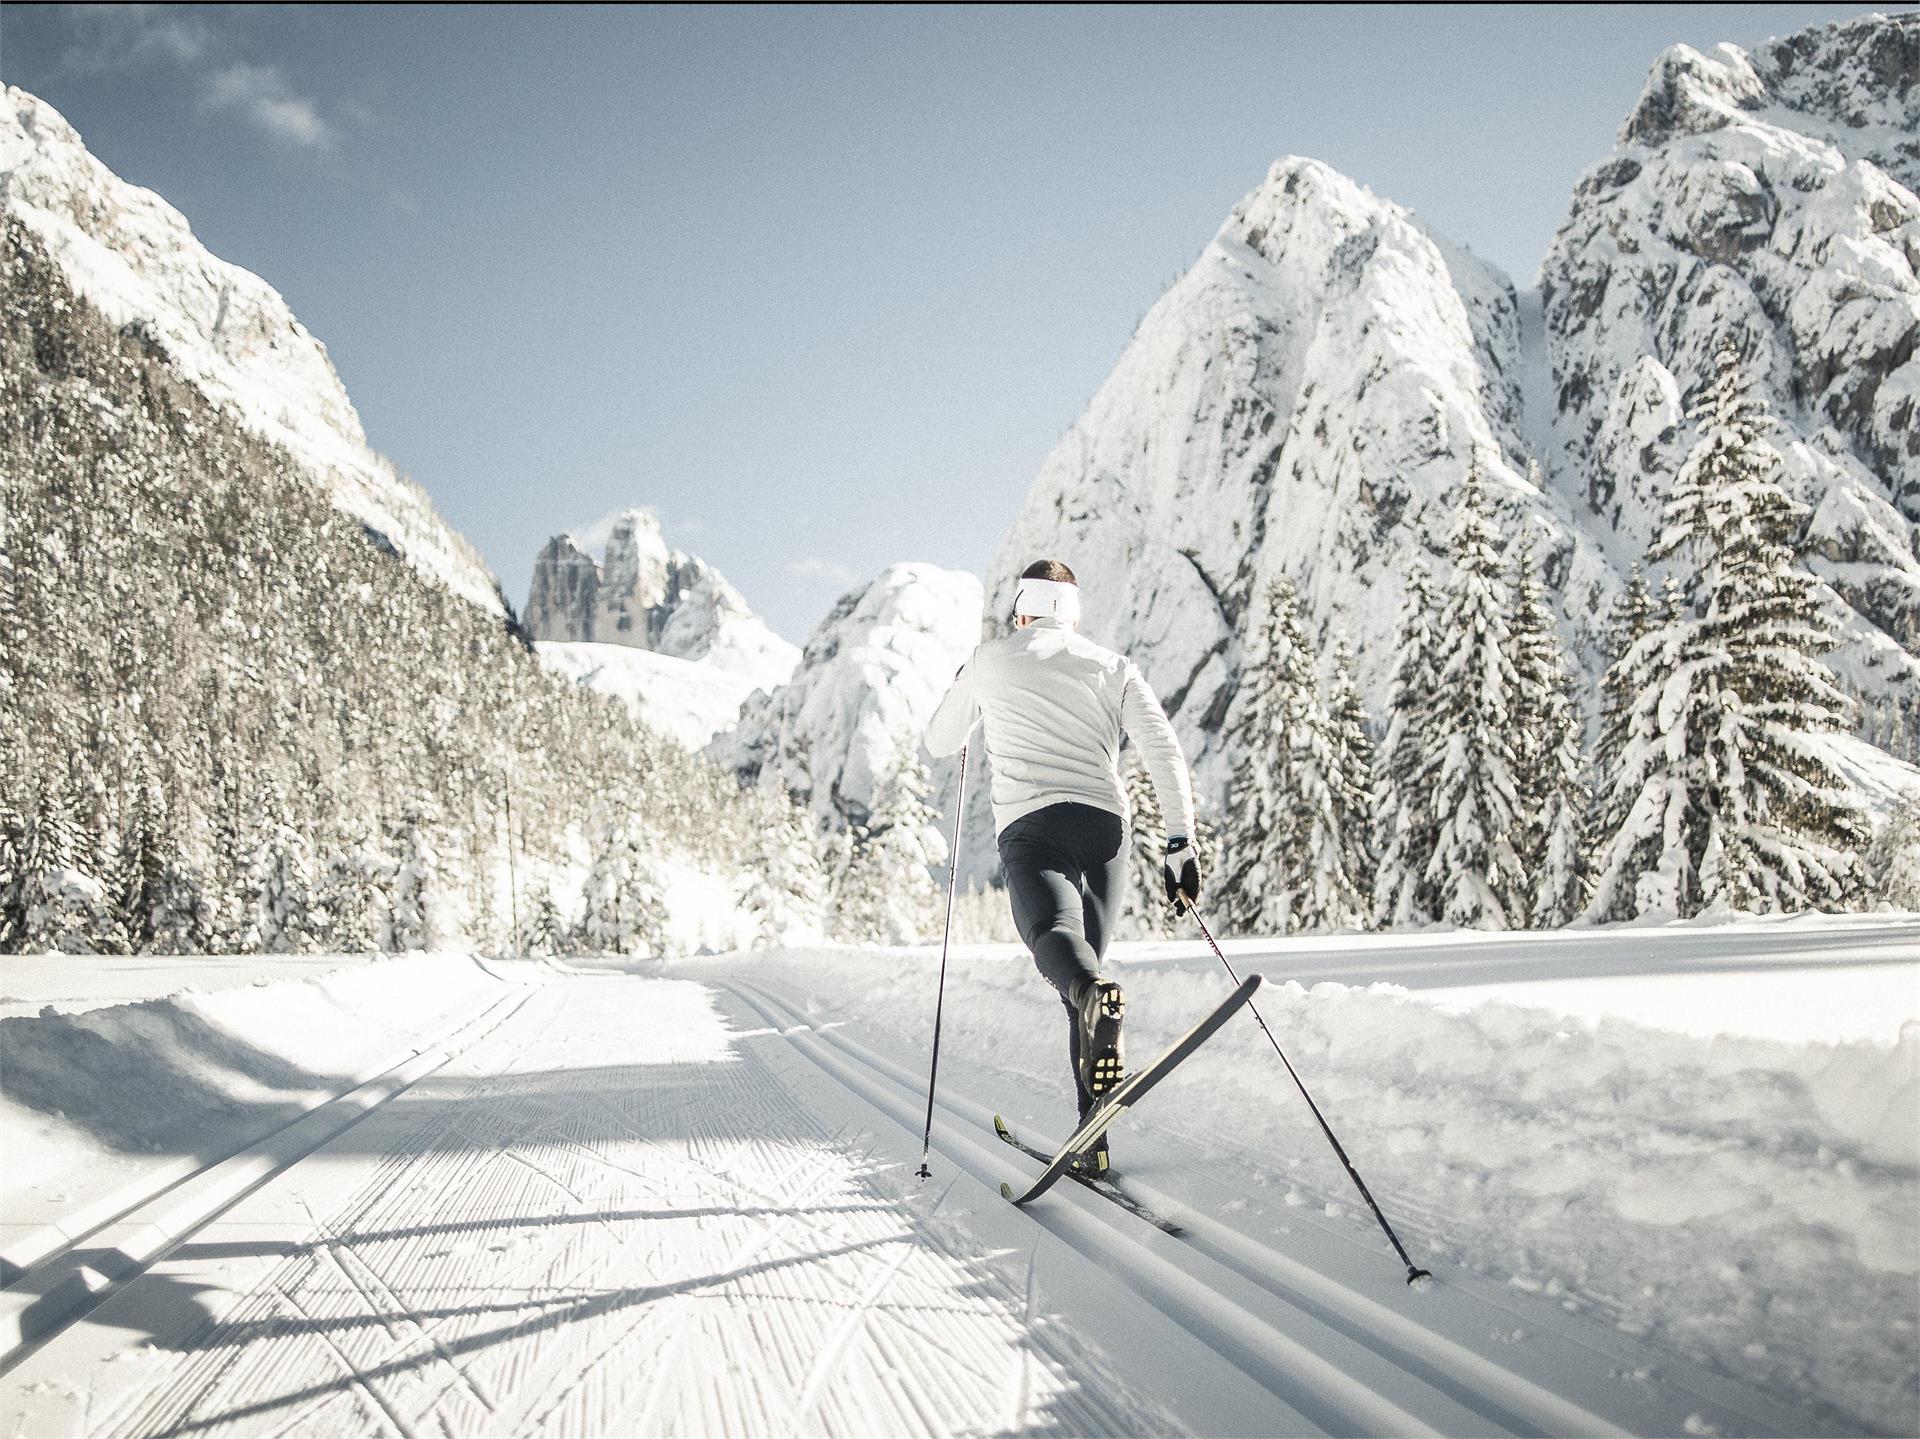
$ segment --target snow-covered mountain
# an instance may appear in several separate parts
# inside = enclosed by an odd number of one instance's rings
[[[1663,56],[1613,159],[1585,177],[1543,272],[1544,300],[1435,234],[1413,215],[1316,161],[1286,158],[1235,209],[1194,266],[1154,304],[1087,410],[1046,460],[994,563],[987,613],[1005,613],[1018,571],[1039,556],[1062,558],[1080,573],[1089,634],[1133,653],[1167,704],[1198,767],[1202,796],[1218,797],[1232,759],[1225,740],[1254,609],[1268,578],[1291,577],[1320,640],[1343,628],[1355,642],[1368,703],[1383,708],[1404,571],[1416,555],[1438,555],[1460,482],[1477,459],[1509,535],[1533,531],[1564,630],[1593,680],[1599,675],[1598,632],[1690,433],[1681,411],[1723,330],[1750,347],[1790,432],[1782,437],[1797,492],[1816,508],[1809,559],[1847,603],[1848,676],[1871,693],[1920,693],[1912,601],[1920,596],[1920,505],[1914,501],[1920,229],[1914,189],[1920,17],[1869,18],[1712,61],[1680,48]]]
[[[981,636],[982,587],[976,576],[923,563],[894,564],[868,584],[845,595],[812,634],[790,683],[748,700],[735,732],[718,740],[708,752],[752,783],[783,786],[808,808],[823,829],[839,829],[864,820],[874,805],[877,786],[920,749],[921,731],[942,694]]]
[[[691,751],[701,750],[735,725],[746,699],[764,687],[751,678],[703,660],[691,660],[623,645],[586,642],[540,641],[534,647],[542,665],[591,690],[620,700],[654,731],[671,737]]]
[[[1529,482],[1522,430],[1518,300],[1500,273],[1435,236],[1411,214],[1316,161],[1288,157],[1237,207],[1196,263],[1150,310],[1090,407],[1047,459],[995,562],[988,613],[1006,613],[1018,571],[1040,556],[1066,559],[1082,580],[1087,632],[1134,655],[1176,719],[1206,787],[1224,781],[1220,737],[1235,696],[1243,642],[1267,581],[1285,573],[1298,584],[1314,626],[1344,625],[1359,653],[1363,680],[1375,705],[1383,700],[1405,565],[1412,555],[1440,550],[1457,487],[1474,455],[1513,522],[1534,528],[1576,634],[1605,603],[1616,582],[1604,556],[1582,536],[1567,507]]]
[[[719,572],[701,559],[668,546],[655,513],[632,508],[593,528],[605,535],[597,544],[592,531],[556,535],[544,546],[535,562],[525,620],[544,664],[584,685],[623,700],[652,727],[697,751],[732,726],[749,694],[783,685],[799,663],[801,651],[773,631]]]
[[[79,135],[52,106],[10,85],[0,106],[0,202],[45,244],[73,288],[122,328],[136,327],[164,348],[172,367],[251,430],[289,451],[337,505],[450,590],[496,613],[506,612],[497,582],[470,543],[442,520],[423,492],[372,449],[324,346],[294,317],[283,298],[260,277],[215,257],[195,238],[185,217],[156,194],[119,179],[87,151]]]
[[[1680,45],[1661,55],[1611,154],[1583,176],[1541,272],[1544,330],[1553,383],[1551,468],[1596,534],[1622,563],[1646,548],[1687,436],[1682,403],[1711,377],[1714,347],[1732,337],[1785,429],[1778,440],[1791,490],[1813,508],[1807,562],[1858,612],[1845,668],[1869,691],[1920,680],[1920,543],[1920,277],[1920,15],[1908,13],[1810,29],[1747,51],[1723,44],[1710,56]]]
[[[722,575],[703,560],[668,546],[655,513],[633,508],[612,518],[603,548],[569,532],[554,536],[542,549],[535,564],[524,622],[535,640],[625,646],[707,664],[769,689],[787,680],[800,658],[799,649],[776,634]]]

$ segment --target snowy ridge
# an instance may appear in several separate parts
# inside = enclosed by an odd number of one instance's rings
[[[923,563],[894,564],[868,584],[845,595],[811,635],[791,682],[748,700],[735,733],[718,740],[708,753],[750,782],[782,786],[809,809],[822,829],[836,830],[864,821],[875,806],[878,788],[908,759],[922,754],[921,734],[933,708],[980,637],[983,592],[975,576]]]
[[[656,515],[647,509],[629,509],[592,528],[605,531],[604,541],[567,532],[552,538],[537,557],[524,621],[535,640],[631,647],[702,664],[747,683],[742,698],[754,688],[772,689],[790,677],[801,656],[799,649],[780,637],[752,610],[738,590],[704,560],[668,546]]]
[[[1082,580],[1088,632],[1137,658],[1174,718],[1208,799],[1225,786],[1250,614],[1269,580],[1284,574],[1300,589],[1310,639],[1324,649],[1337,628],[1355,643],[1365,699],[1381,714],[1408,564],[1437,554],[1468,465],[1477,460],[1508,544],[1530,530],[1562,632],[1593,689],[1603,666],[1599,633],[1628,568],[1643,553],[1693,429],[1684,414],[1722,336],[1739,342],[1785,432],[1777,436],[1789,489],[1813,511],[1804,550],[1845,632],[1834,667],[1869,697],[1920,695],[1920,211],[1912,188],[1920,171],[1920,16],[1868,17],[1710,59],[1680,46],[1660,59],[1613,156],[1583,177],[1535,291],[1521,297],[1501,273],[1433,233],[1418,218],[1313,160],[1284,158],[1236,208],[1197,262],[1151,309],[1085,413],[1045,461],[994,562],[987,613],[1004,614],[1018,570],[1040,556],[1066,559]]]
[[[1784,431],[1776,437],[1790,491],[1813,510],[1807,562],[1853,611],[1840,668],[1867,693],[1912,692],[1920,674],[1920,278],[1920,16],[1904,13],[1815,28],[1749,51],[1723,44],[1710,56],[1680,45],[1660,56],[1611,156],[1584,174],[1541,272],[1546,344],[1553,375],[1553,476],[1622,566],[1651,540],[1667,484],[1690,437],[1682,406],[1713,376],[1712,350],[1732,338]]]
[[[153,192],[125,183],[92,157],[73,128],[51,106],[10,85],[0,108],[0,193],[6,208],[42,239],[74,287],[118,326],[140,326],[163,347],[177,371],[261,436],[285,448],[338,505],[455,593],[491,611],[506,612],[497,582],[471,545],[438,516],[425,494],[372,449],[323,345],[300,324],[279,294],[260,277],[216,258],[195,238],[185,217]]]
[[[1136,657],[1175,719],[1206,793],[1225,782],[1222,730],[1234,701],[1247,627],[1267,582],[1284,574],[1298,586],[1315,640],[1341,625],[1359,650],[1361,684],[1377,712],[1383,704],[1406,561],[1440,551],[1456,490],[1475,456],[1512,528],[1532,527],[1574,635],[1585,637],[1618,583],[1604,556],[1576,530],[1566,506],[1530,484],[1520,422],[1519,310],[1512,287],[1496,270],[1433,236],[1413,215],[1318,162],[1289,157],[1240,203],[1193,267],[1150,311],[1088,409],[1045,462],[996,560],[988,613],[1005,613],[1018,571],[1039,556],[1066,558],[1081,578],[1088,633]]]
[[[743,704],[760,686],[751,678],[705,660],[691,660],[626,645],[538,640],[534,647],[542,664],[588,688],[624,701],[643,723],[692,750],[700,750],[736,724]]]

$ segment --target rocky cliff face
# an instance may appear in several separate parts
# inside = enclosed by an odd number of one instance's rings
[[[1529,448],[1522,436],[1518,299],[1504,276],[1429,232],[1414,216],[1315,161],[1286,159],[1238,206],[1192,269],[1152,308],[1086,413],[1048,458],[996,560],[988,613],[1006,613],[1019,569],[1043,555],[1066,559],[1083,583],[1086,632],[1135,656],[1177,722],[1206,789],[1225,782],[1224,734],[1237,690],[1242,648],[1267,581],[1284,574],[1295,580],[1322,638],[1338,626],[1354,639],[1371,700],[1383,700],[1405,567],[1411,556],[1440,551],[1456,487],[1475,458],[1513,526],[1533,529],[1575,635],[1586,635],[1617,582],[1604,556],[1579,531],[1566,504],[1528,479]]]
[[[1610,156],[1583,175],[1541,273],[1545,341],[1553,375],[1552,468],[1587,524],[1620,560],[1637,554],[1653,535],[1670,477],[1688,439],[1683,405],[1711,375],[1714,347],[1731,337],[1784,425],[1778,440],[1790,486],[1815,512],[1807,536],[1808,563],[1856,613],[1846,667],[1868,691],[1912,684],[1920,636],[1920,355],[1920,16],[1909,14],[1820,27],[1748,51],[1722,45],[1710,56],[1680,45],[1659,58]]]
[[[532,578],[525,622],[535,640],[622,645],[688,660],[699,660],[771,690],[790,676],[801,652],[777,635],[751,609],[739,592],[705,561],[668,547],[657,519],[650,511],[635,509],[616,517],[601,556],[596,558],[572,534],[555,535],[540,552]]]
[[[472,602],[504,614],[497,583],[472,546],[440,518],[423,492],[369,447],[358,417],[321,343],[300,324],[279,294],[259,276],[219,260],[195,239],[185,217],[153,192],[123,182],[89,154],[76,131],[49,105],[10,85],[0,97],[0,202],[43,242],[72,287],[122,328],[136,327],[163,347],[174,369],[250,429],[286,449],[337,504],[420,568]]]
[[[894,564],[872,582],[844,596],[811,635],[790,684],[748,699],[735,732],[716,741],[709,753],[751,782],[783,786],[808,808],[824,831],[864,821],[875,803],[877,789],[907,757],[920,754],[924,724],[981,634],[982,590],[976,577],[924,563]]]
[[[1018,570],[1042,555],[1066,559],[1082,578],[1088,632],[1135,655],[1166,703],[1196,763],[1202,796],[1218,799],[1232,761],[1227,740],[1253,608],[1270,577],[1290,576],[1322,641],[1341,628],[1354,639],[1369,705],[1383,707],[1403,574],[1413,557],[1436,554],[1470,459],[1486,473],[1508,535],[1533,532],[1565,635],[1592,679],[1599,677],[1598,631],[1629,564],[1643,552],[1691,431],[1683,410],[1723,334],[1744,345],[1786,428],[1779,441],[1794,488],[1812,509],[1807,561],[1831,585],[1850,638],[1840,667],[1867,694],[1920,694],[1919,470],[1920,205],[1913,196],[1920,153],[1920,17],[1906,16],[1817,29],[1752,53],[1675,50],[1662,57],[1612,156],[1583,179],[1533,295],[1430,231],[1415,216],[1312,160],[1283,159],[1233,213],[1192,269],[1153,306],[1085,414],[1047,459],[993,566],[987,613],[1005,614]]]

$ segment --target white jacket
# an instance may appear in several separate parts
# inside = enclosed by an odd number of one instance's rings
[[[1122,730],[1141,751],[1152,779],[1169,836],[1194,834],[1194,812],[1190,779],[1181,746],[1164,711],[1133,662],[1089,640],[1058,619],[1038,619],[1021,630],[978,646],[933,714],[926,729],[926,746],[935,756],[955,753],[965,744],[977,721],[985,720],[985,747],[990,760],[996,834],[1021,816],[1059,802],[1084,803],[1128,818],[1129,810],[1118,766]]]

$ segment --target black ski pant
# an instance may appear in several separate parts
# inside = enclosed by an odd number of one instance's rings
[[[1083,1118],[1094,1102],[1079,1080],[1080,1021],[1071,997],[1081,984],[1097,977],[1126,881],[1125,825],[1119,815],[1084,803],[1062,802],[1019,817],[1001,832],[998,843],[1015,924],[1043,976],[1057,989],[1068,1012],[1069,1055]]]

